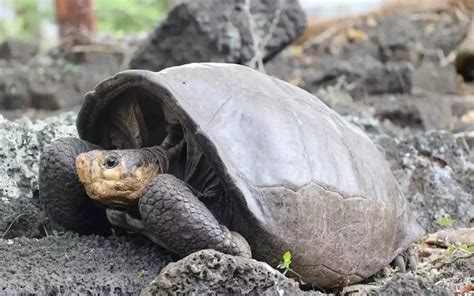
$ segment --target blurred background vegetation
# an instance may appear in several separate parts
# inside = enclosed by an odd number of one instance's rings
[[[169,1],[159,0],[95,0],[96,6],[96,12],[98,20],[98,30],[107,33],[121,36],[129,34],[132,34],[149,31],[156,26],[157,22],[163,19],[169,7]]]
[[[93,0],[93,9],[97,23],[97,32],[101,34],[108,35],[115,37],[121,37],[127,35],[131,35],[152,30],[156,25],[166,14],[172,1],[168,0]],[[0,0],[0,41],[11,36],[17,39],[30,40],[38,38],[45,38],[57,34],[55,0]],[[68,0],[58,0],[61,1],[70,1]]]

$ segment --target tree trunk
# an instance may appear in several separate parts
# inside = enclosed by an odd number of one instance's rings
[[[61,39],[62,40],[72,41],[75,44],[80,43],[80,44],[85,42],[91,34],[95,33],[97,25],[96,18],[93,7],[93,0],[55,0],[57,18]]]

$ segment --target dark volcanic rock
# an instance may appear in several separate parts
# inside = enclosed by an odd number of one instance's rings
[[[228,62],[245,64],[251,61],[257,54],[254,42],[259,42],[261,50],[261,57],[265,61],[271,58],[297,37],[303,33],[306,25],[306,18],[297,1],[293,0],[278,1],[270,0],[250,0],[250,16],[246,11],[244,0],[206,0],[204,1],[188,1],[175,7],[169,14],[166,20],[156,28],[149,38],[136,53],[130,64],[131,68],[152,70],[157,71],[172,66],[193,62]]]
[[[364,18],[352,19],[344,25],[332,27],[324,33],[309,40],[301,47],[286,50],[266,66],[268,73],[288,81],[298,81],[298,85],[313,93],[322,88],[337,85],[341,79],[345,81],[340,87],[351,94],[356,100],[365,95],[395,93],[411,94],[414,87],[434,92],[455,93],[459,92],[456,74],[452,66],[439,66],[446,63],[446,57],[457,48],[467,33],[468,24],[455,14],[428,12],[424,16],[414,13],[395,13],[391,15],[381,16],[373,15],[371,23]],[[423,64],[421,69],[417,70]]]
[[[441,17],[435,19],[419,17],[419,14],[415,13],[411,14],[407,13],[397,13],[392,15],[386,16],[382,19],[376,29],[375,39],[381,50],[381,59],[384,61],[409,61],[416,65],[422,61],[429,60],[439,62],[441,57],[445,57],[451,53],[462,41],[466,35],[469,27],[463,20],[456,15],[440,14]],[[433,12],[432,16],[437,16]]]
[[[411,274],[406,274],[398,273],[381,289],[374,294],[379,295],[388,295],[392,296],[405,295],[437,295],[439,296],[444,295],[446,296],[451,295],[446,288],[441,287],[434,285],[427,280],[422,277],[418,277]]]
[[[391,162],[392,169],[411,205],[415,212],[418,222],[429,232],[434,232],[440,228],[434,222],[444,216],[449,216],[456,221],[455,227],[472,227],[474,222],[474,164],[469,158],[468,152],[464,146],[459,145],[453,136],[447,132],[431,131],[418,136],[412,136],[402,140],[384,135],[376,136],[374,140],[380,146],[386,157]]]
[[[47,237],[40,239],[18,238],[6,240],[0,238],[0,290],[2,295],[137,295],[170,260],[168,256],[164,255],[158,247],[150,242],[140,238],[111,237],[107,238],[98,236],[78,236],[67,232],[64,236]]]
[[[67,59],[59,58],[53,60],[51,56],[43,56],[30,61],[28,66],[15,61],[8,62],[0,60],[0,109],[9,109],[7,110],[34,108],[49,110],[65,109],[80,105],[82,102],[84,93],[94,88],[97,83],[119,71],[123,56],[118,53],[110,52],[77,52],[68,54]]]
[[[402,95],[386,94],[378,96],[372,96],[366,97],[362,100],[373,108],[375,117],[382,121],[386,119],[402,127],[408,127],[417,130],[430,130],[434,129],[441,130],[447,130],[451,125],[453,120],[452,101],[446,97],[435,93],[424,92],[420,92],[412,95]]]
[[[64,114],[58,117],[50,118],[44,121],[38,120],[33,123],[27,119],[9,121],[0,116],[0,233],[0,237],[15,237],[19,236],[38,237],[42,231],[41,227],[45,222],[46,218],[39,206],[36,197],[38,189],[38,162],[40,154],[46,144],[60,137],[76,135],[75,124],[75,117],[71,114]]]
[[[285,277],[279,272],[270,267],[268,264],[251,259],[223,254],[213,250],[203,250],[192,254],[180,260],[165,267],[158,276],[141,295],[229,295],[301,295],[304,293],[298,288],[298,284],[294,281]]]
[[[412,67],[407,63],[390,63],[384,64],[368,55],[356,56],[349,60],[341,59],[337,57],[326,57],[315,62],[308,71],[303,74],[304,81],[307,88],[315,90],[329,86],[336,85],[341,78],[345,82],[342,86],[354,99],[359,99],[369,94],[398,93],[410,93],[412,89]]]
[[[18,65],[12,67],[4,61],[0,60],[0,107],[2,109],[18,109],[27,107],[31,106],[31,98],[29,95],[27,70],[26,66]]]

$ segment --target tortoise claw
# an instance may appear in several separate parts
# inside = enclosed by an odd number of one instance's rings
[[[143,233],[145,227],[144,226],[141,220],[131,216],[127,211],[115,208],[107,208],[106,210],[107,218],[111,224],[120,227],[124,228],[137,233]]]
[[[406,273],[406,265],[405,258],[401,255],[397,255],[393,262],[393,265],[398,268],[398,270],[402,273]]]
[[[393,261],[393,265],[398,268],[401,273],[406,273],[408,269],[409,270],[415,270],[417,266],[417,259],[416,254],[413,248],[411,247],[405,251],[398,255]]]

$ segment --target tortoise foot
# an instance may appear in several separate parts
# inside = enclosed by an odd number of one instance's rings
[[[76,138],[63,138],[53,142],[45,148],[41,156],[39,174],[39,196],[40,200],[52,222],[61,226],[69,230],[73,230],[85,234],[91,233],[102,234],[106,234],[110,232],[110,225],[107,221],[104,209],[94,204],[92,200],[87,196],[84,189],[77,176],[75,165],[75,158],[80,153],[100,148],[100,147]]]
[[[394,259],[392,263],[401,273],[406,273],[408,269],[409,270],[415,270],[417,266],[417,256],[412,246],[405,251],[400,254]]]
[[[145,235],[156,243],[181,256],[185,256],[196,251],[204,249],[214,249],[221,252],[233,255],[251,257],[250,247],[244,238],[239,234],[229,231],[227,227],[220,224],[209,210],[192,192],[184,182],[171,175],[161,174],[154,177],[151,183],[145,190],[139,202],[139,209],[142,221],[127,214],[109,213],[110,223],[137,231]]]

